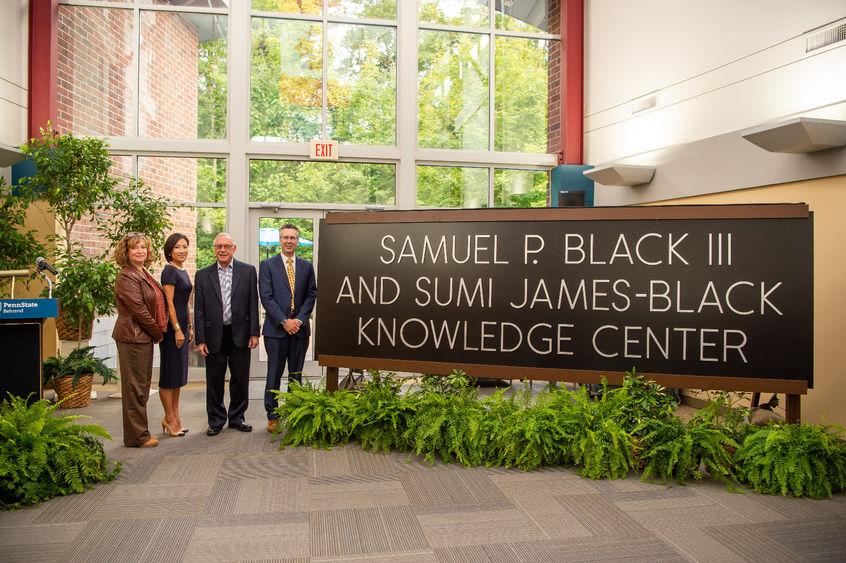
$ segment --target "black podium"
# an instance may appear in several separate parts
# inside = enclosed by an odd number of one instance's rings
[[[7,398],[9,393],[16,396],[27,397],[34,394],[29,400],[39,400],[42,396],[42,359],[43,325],[45,318],[57,317],[58,299],[0,299],[0,400]]]

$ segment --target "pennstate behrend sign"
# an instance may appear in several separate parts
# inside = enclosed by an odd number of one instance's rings
[[[58,316],[58,299],[0,299],[0,320],[33,319],[54,318]]]
[[[344,214],[335,221],[331,214],[320,226],[317,356],[377,359],[623,373],[635,366],[638,372],[697,376],[797,380],[813,384],[812,272],[813,228],[806,205],[790,206],[723,206],[640,208],[440,211]]]

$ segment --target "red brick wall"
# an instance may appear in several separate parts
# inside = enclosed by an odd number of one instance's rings
[[[561,104],[561,78],[563,59],[562,41],[550,41],[548,55],[548,122],[547,129],[548,147],[547,152],[551,154],[557,153],[563,149],[562,143],[561,116],[562,109]],[[560,0],[550,0],[548,4],[548,34],[561,34],[560,9]]]
[[[82,136],[134,136],[133,109],[136,98],[136,83],[140,82],[139,111],[139,130],[141,136],[161,138],[195,138],[197,133],[198,91],[197,30],[189,21],[175,13],[141,12],[141,55],[135,54],[133,10],[59,6],[58,111],[56,130]],[[139,166],[139,175],[156,194],[173,201],[192,202],[197,198],[197,165],[194,159],[170,158],[145,158]],[[81,242],[87,255],[98,256],[106,246],[89,220],[82,219],[74,229],[74,237]],[[170,214],[175,230],[191,235],[195,232],[196,213],[188,208],[172,208]],[[131,157],[116,156],[113,172],[116,177],[126,178],[132,175]],[[139,82],[135,77],[135,57],[138,56]],[[193,268],[194,256],[193,251],[190,260]]]
[[[194,158],[142,157],[139,161],[139,175],[154,192],[163,194],[170,200],[181,202],[191,202],[196,201],[197,162]],[[180,232],[189,237],[189,256],[184,266],[188,271],[192,280],[196,267],[196,243],[195,236],[197,215],[196,211],[189,207],[175,207],[170,209],[170,217],[173,224],[172,232]],[[163,257],[160,251],[159,260],[164,263]]]
[[[198,30],[181,15],[169,13],[141,12],[141,36],[142,40],[140,62],[139,135],[143,137],[170,138],[197,138],[198,76]]]
[[[58,26],[58,113],[56,130],[82,135],[131,135],[131,108],[134,101],[134,88],[129,87],[134,57],[131,43],[134,36],[131,11],[60,6]]]

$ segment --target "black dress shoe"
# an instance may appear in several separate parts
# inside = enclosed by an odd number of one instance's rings
[[[248,424],[244,423],[229,423],[229,428],[235,429],[240,431],[243,432],[251,432],[252,430],[252,426]]]
[[[213,436],[217,435],[221,432],[222,428],[222,426],[210,426],[207,431],[206,434],[209,436]]]

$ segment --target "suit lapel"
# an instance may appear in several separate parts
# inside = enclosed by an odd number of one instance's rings
[[[218,299],[218,300],[222,305],[222,296],[220,283],[218,269],[218,264],[216,261],[211,267],[211,281],[214,292]]]
[[[295,257],[294,261],[295,277],[295,281],[294,294],[296,294],[296,288],[301,285],[301,280],[303,272],[299,257]]]
[[[231,303],[234,307],[235,301],[234,296],[238,294],[238,290],[240,283],[244,282],[243,277],[247,274],[247,270],[241,266],[241,263],[233,259],[232,266],[233,267],[232,276]]]
[[[232,283],[231,294],[233,297],[236,293],[236,289],[238,284],[240,269],[237,264],[237,261],[233,259],[232,262]],[[232,302],[232,300],[229,301]]]
[[[278,267],[279,282],[280,288],[276,301],[283,309],[289,315],[291,308],[291,298],[292,296],[290,284],[287,272],[287,258],[280,252],[275,256]],[[297,278],[297,263],[296,256],[294,260],[295,280],[295,285]]]

